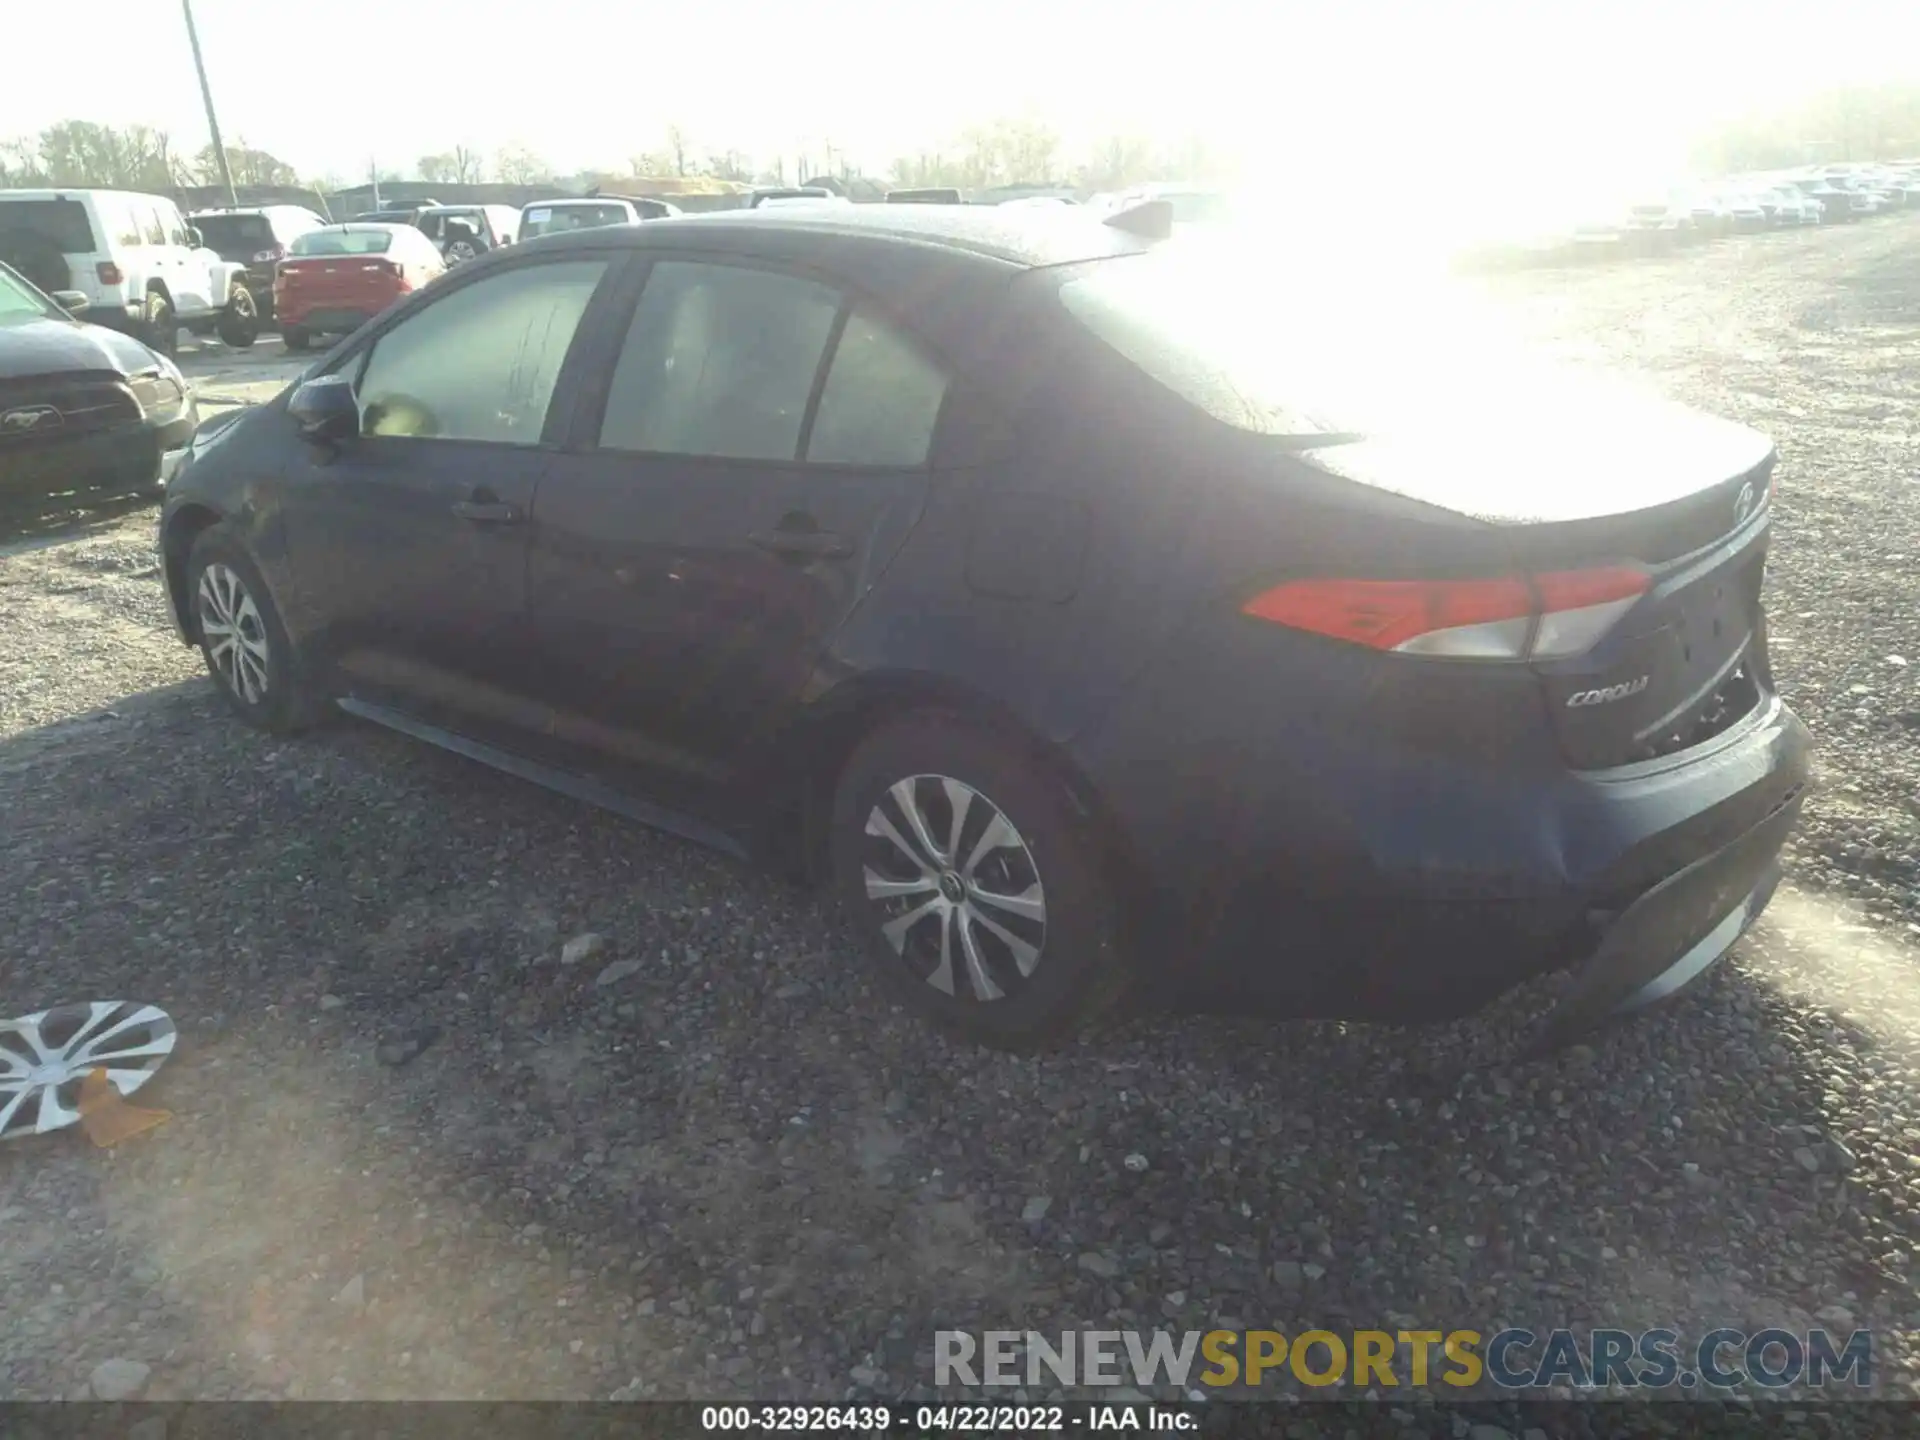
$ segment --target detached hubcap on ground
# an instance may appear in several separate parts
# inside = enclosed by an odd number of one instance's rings
[[[124,1096],[143,1086],[175,1047],[176,1032],[172,1020],[157,1007],[117,1001],[66,1005],[15,1020],[0,1021],[0,1140],[23,1134],[45,1134],[78,1121],[80,1084],[93,1069],[104,1070],[107,1083]]]
[[[198,589],[198,615],[209,658],[222,681],[237,696],[249,704],[258,704],[267,692],[270,649],[262,617],[240,577],[232,568],[217,562],[204,569]]]
[[[882,934],[890,946],[926,983],[946,994],[979,1002],[997,1001],[1018,990],[1035,972],[1045,945],[1046,915],[1043,888],[1032,855],[1016,828],[985,795],[951,777],[920,775],[896,782],[873,808],[865,825],[869,855],[863,871],[866,896],[879,912]]]

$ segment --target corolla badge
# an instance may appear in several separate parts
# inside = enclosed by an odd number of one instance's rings
[[[0,433],[11,435],[57,429],[65,423],[62,412],[50,405],[37,405],[11,409],[0,413]]]
[[[1650,683],[1650,675],[1643,675],[1633,680],[1575,693],[1566,702],[1566,708],[1577,708],[1607,704],[1641,693]]]
[[[1734,524],[1736,528],[1744,523],[1754,510],[1755,494],[1753,483],[1749,481],[1742,485],[1735,502],[1734,511]]]

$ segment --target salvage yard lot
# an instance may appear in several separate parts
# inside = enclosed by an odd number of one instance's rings
[[[181,1023],[181,1046],[142,1099],[173,1111],[169,1125],[107,1152],[70,1133],[0,1146],[0,1396],[82,1396],[94,1365],[115,1357],[151,1365],[151,1397],[897,1397],[929,1382],[935,1328],[1553,1328],[1873,1327],[1881,1392],[1920,1394],[1920,974],[1920,216],[1753,237],[1654,263],[1494,282],[1522,325],[1562,350],[1637,367],[1678,397],[1767,429],[1783,455],[1769,595],[1776,672],[1821,745],[1822,779],[1769,917],[1697,991],[1663,1013],[1540,1065],[1460,1068],[1489,1047],[1488,1021],[1417,1032],[1216,1019],[1122,1018],[1059,1055],[1020,1059],[958,1047],[884,1004],[824,909],[783,883],[388,734],[346,723],[296,743],[256,735],[231,719],[165,624],[148,510],[0,556],[0,1011],[114,996],[160,1003]],[[188,361],[209,394],[285,364],[262,354]],[[564,964],[566,941],[600,935],[596,953]]]

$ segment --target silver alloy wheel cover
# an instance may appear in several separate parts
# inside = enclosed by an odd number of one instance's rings
[[[205,567],[198,586],[196,607],[209,661],[221,681],[246,704],[258,704],[268,691],[270,648],[264,623],[256,604],[238,574],[227,564],[216,561]]]
[[[146,1085],[173,1049],[178,1035],[170,1017],[157,1007],[123,1001],[96,1001],[61,1006],[13,1020],[0,1020],[0,1140],[63,1129],[81,1119],[75,1101],[79,1084],[93,1068],[105,1069],[108,1082],[123,1097]]]
[[[886,875],[867,864],[862,875],[868,900],[882,911],[881,936],[904,961],[909,935],[926,920],[938,924],[938,962],[924,980],[935,989],[956,998],[956,961],[965,974],[971,998],[982,1003],[1004,998],[1006,992],[990,972],[983,937],[1008,955],[1022,980],[1030,979],[1039,963],[1045,944],[1046,907],[1039,871],[1026,842],[998,806],[977,789],[950,777],[918,774],[895,782],[870,812],[864,834],[890,843],[890,857],[907,862],[914,873],[904,879]],[[921,784],[938,787],[949,813],[945,837],[937,839],[920,799]],[[982,869],[991,865],[1002,877],[1019,872],[1031,878],[1018,893],[993,889],[982,882]],[[889,797],[905,822],[905,834],[886,810]],[[1029,932],[1024,936],[1009,926],[1016,921]]]

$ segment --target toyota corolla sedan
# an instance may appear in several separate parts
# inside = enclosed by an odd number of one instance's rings
[[[284,733],[340,710],[734,854],[778,857],[833,888],[880,978],[924,1016],[994,1045],[1027,1046],[1059,1036],[1124,993],[1301,1015],[1403,1020],[1462,1014],[1523,981],[1565,971],[1542,1044],[1670,995],[1723,955],[1766,904],[1809,779],[1807,734],[1773,690],[1761,606],[1776,453],[1760,434],[1591,377],[1558,377],[1311,277],[1156,238],[1164,206],[1108,216],[927,205],[811,208],[684,218],[542,238],[468,263],[339,344],[278,400],[204,426],[169,491],[159,530],[175,620],[239,718]]]

